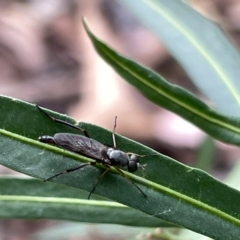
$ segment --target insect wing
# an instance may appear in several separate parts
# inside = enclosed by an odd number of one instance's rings
[[[102,150],[106,149],[105,145],[93,139],[83,136],[75,134],[63,133],[58,133],[54,135],[55,142],[56,142],[58,146],[85,156],[92,158],[96,160],[103,160]]]

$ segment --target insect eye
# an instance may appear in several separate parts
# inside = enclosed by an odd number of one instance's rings
[[[133,160],[129,161],[128,167],[128,171],[130,172],[134,172],[137,171],[138,167],[138,163],[135,161],[131,161]]]

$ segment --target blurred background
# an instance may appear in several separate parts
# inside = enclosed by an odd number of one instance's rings
[[[12,1],[0,0],[0,94],[24,100],[69,115],[79,121],[89,122],[109,129],[113,128],[114,117],[118,115],[117,132],[153,148],[162,153],[191,166],[198,166],[198,157],[207,151],[206,159],[209,165],[209,172],[222,180],[238,158],[240,152],[237,148],[213,141],[200,130],[176,115],[153,104],[142,96],[139,92],[123,80],[106,64],[97,55],[83,28],[81,20],[83,16],[87,18],[94,33],[100,38],[120,53],[157,71],[169,81],[185,88],[202,98],[203,96],[189,79],[180,66],[164,47],[159,39],[151,32],[139,23],[137,19],[125,8],[116,1],[108,0],[44,0]],[[238,48],[240,45],[240,2],[236,0],[205,0],[199,1],[193,0],[188,2],[202,14],[214,21],[227,33]],[[16,221],[0,220],[0,240],[35,239],[32,234],[60,223],[52,221]],[[84,239],[112,239],[99,233],[98,237],[90,235]],[[1,166],[1,174],[14,173]],[[82,239],[75,236],[65,239]]]

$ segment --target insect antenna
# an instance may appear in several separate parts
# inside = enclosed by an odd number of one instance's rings
[[[125,153],[128,155],[134,155],[138,157],[142,157],[140,158],[144,157],[155,156],[159,155],[159,153],[146,155],[142,155],[130,152]]]
[[[79,130],[87,137],[90,138],[90,137],[86,130],[77,126],[76,126],[73,124],[67,122],[60,119],[54,118],[54,117],[50,115],[40,107],[37,104],[36,107],[40,110],[47,116],[55,122],[62,123],[60,124],[66,125]]]

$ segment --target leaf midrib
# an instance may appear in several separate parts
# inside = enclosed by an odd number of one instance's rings
[[[197,111],[197,109],[191,108],[191,106],[184,103],[185,102],[178,101],[178,99],[171,95],[167,94],[163,91],[161,89],[157,88],[151,83],[148,81],[144,81],[146,80],[136,73],[132,71],[123,64],[117,61],[116,62],[113,56],[107,52],[104,53],[114,62],[134,77],[150,88],[163,96],[171,101],[184,108],[191,112],[208,121],[215,124],[219,125],[219,126],[230,130],[238,134],[240,134],[240,129],[235,127],[235,126],[229,124],[221,121],[215,118],[210,118],[209,115],[207,115],[202,112]]]
[[[232,216],[198,200],[192,198],[188,196],[173,190],[161,185],[151,181],[138,176],[125,171],[123,171],[124,173],[128,178],[149,188],[155,189],[157,191],[165,194],[172,197],[173,198],[178,199],[194,206],[200,209],[203,209],[216,215],[222,218],[239,226],[240,226],[240,220],[237,219]],[[9,132],[5,130],[0,130],[0,135],[1,133],[4,135],[13,139],[17,140],[21,142],[27,143],[31,145],[43,148],[48,148],[48,150],[53,151],[58,154],[60,154],[71,157],[74,157],[74,159],[79,159],[87,161],[92,159],[90,159],[86,158],[76,154],[68,151],[64,151],[60,148],[41,143],[37,141],[24,137],[14,133]],[[109,170],[116,173],[118,172],[113,168]],[[100,167],[104,167],[102,166],[100,165]]]

